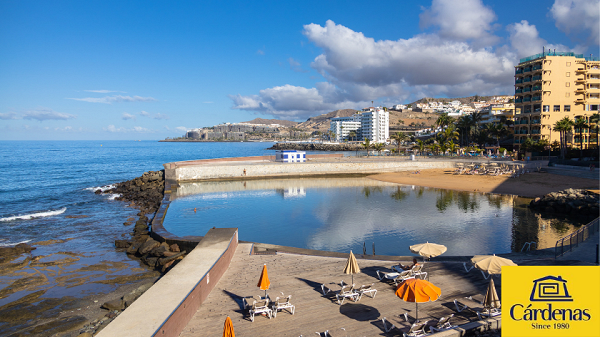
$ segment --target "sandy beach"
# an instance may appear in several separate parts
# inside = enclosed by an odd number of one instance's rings
[[[453,174],[453,170],[445,169],[431,169],[427,170],[420,170],[419,173],[405,171],[403,172],[386,173],[368,176],[376,180],[403,184],[466,191],[472,191],[490,193],[517,195],[523,197],[539,197],[551,192],[564,190],[568,188],[581,189],[598,189],[598,181],[590,179],[558,175],[547,173],[541,173],[533,172],[522,175],[517,178],[510,178],[506,176],[470,175],[457,175]]]

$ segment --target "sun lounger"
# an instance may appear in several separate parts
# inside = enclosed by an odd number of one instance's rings
[[[272,311],[269,307],[269,301],[270,300],[266,299],[265,300],[259,301],[254,300],[252,305],[249,311],[251,321],[254,322],[254,319],[255,315],[259,314],[263,314],[263,313],[271,319],[272,317]]]
[[[355,291],[359,294],[358,299],[359,300],[361,299],[363,294],[368,294],[373,298],[374,298],[377,292],[377,290],[373,288],[374,283],[373,283],[369,285],[363,285]]]
[[[389,332],[394,329],[397,328],[395,325],[388,321],[387,322],[385,317],[383,317],[382,320],[382,322],[384,330],[386,333]]]
[[[439,319],[435,326],[430,326],[430,332],[433,333],[441,331],[450,329],[457,326],[453,326],[450,322],[450,319],[455,315],[453,314],[452,314],[448,316],[445,316]]]
[[[414,322],[408,332],[404,333],[403,334],[404,337],[418,337],[428,335],[425,331],[428,321],[425,321],[421,322]]]
[[[273,317],[276,317],[277,313],[277,311],[287,309],[293,316],[295,312],[295,306],[290,303],[290,302],[292,295],[288,295],[287,297],[277,297],[273,303],[272,308]]]
[[[338,304],[342,305],[345,299],[349,298],[356,302],[358,300],[359,294],[354,290],[354,286],[344,286],[336,295],[336,297]]]
[[[454,299],[455,308],[457,312],[461,312],[468,309],[476,313],[479,319],[483,319],[485,316],[492,317],[496,316],[501,314],[501,311],[497,308],[487,308],[479,301],[473,299],[471,295],[470,297],[466,297],[459,299]]]
[[[419,277],[422,279],[428,278],[427,277],[427,272],[422,271],[423,266],[422,264],[418,264],[414,266],[410,271],[413,277],[421,276]]]

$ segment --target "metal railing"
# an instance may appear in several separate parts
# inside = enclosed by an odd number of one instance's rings
[[[563,255],[568,252],[572,251],[573,247],[577,247],[580,243],[588,239],[593,234],[598,232],[599,226],[599,218],[597,218],[578,230],[561,239],[556,242],[555,249],[555,259]]]

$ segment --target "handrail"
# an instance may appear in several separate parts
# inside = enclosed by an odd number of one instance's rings
[[[531,249],[531,245],[535,245],[536,249],[537,247],[537,242],[533,241],[529,242],[524,243],[523,248],[522,246],[521,252],[526,251],[530,251]],[[527,248],[525,251],[526,246]]]
[[[572,251],[573,247],[586,240],[593,234],[597,232],[599,228],[599,218],[596,219],[587,224],[576,231],[558,240],[555,245],[555,259],[563,255],[567,252]],[[565,241],[568,240],[568,250],[565,249]],[[559,243],[560,245],[560,253],[559,250]]]

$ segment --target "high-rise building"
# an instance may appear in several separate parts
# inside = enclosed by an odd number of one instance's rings
[[[567,116],[572,120],[582,118],[589,124],[591,116],[599,112],[600,98],[600,58],[587,57],[569,52],[544,52],[520,60],[519,64],[515,68],[515,113],[514,144],[516,148],[528,138],[535,140],[546,139],[551,143],[559,140],[559,132],[553,131],[555,123]],[[585,129],[582,136],[583,140],[583,148],[597,147],[597,136],[590,137],[589,129]],[[579,130],[573,130],[567,141],[574,146],[579,147]]]
[[[361,112],[348,117],[336,117],[330,119],[330,131],[334,133],[336,141],[340,142],[347,139],[352,140],[350,135],[353,130],[356,135],[356,138],[362,140],[368,139],[372,142],[385,142],[389,137],[389,113],[386,109],[380,108],[366,108]]]

